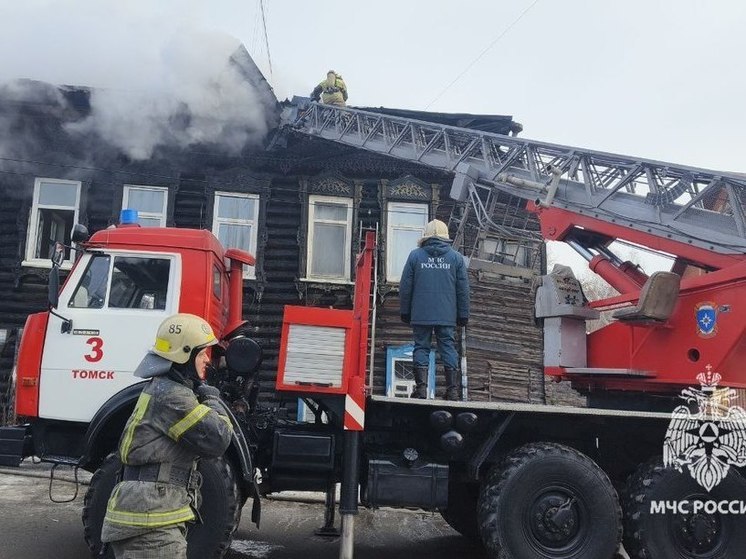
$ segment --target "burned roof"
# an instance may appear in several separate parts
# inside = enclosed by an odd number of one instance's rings
[[[505,135],[515,135],[522,131],[523,126],[513,120],[512,116],[502,115],[483,115],[464,113],[446,113],[379,107],[357,107],[362,110],[428,122],[466,128]]]

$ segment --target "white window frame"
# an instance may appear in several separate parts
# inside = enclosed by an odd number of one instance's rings
[[[318,281],[328,283],[346,283],[350,281],[351,271],[351,242],[353,215],[353,200],[350,198],[330,196],[310,195],[308,203],[307,246],[306,271],[306,280]],[[317,203],[327,203],[347,206],[346,235],[344,253],[344,276],[315,276],[311,274],[311,269],[313,258],[314,225],[317,221],[315,218],[315,209]],[[317,220],[321,223],[340,224],[342,221],[326,220]]]
[[[213,215],[212,232],[218,238],[218,229],[220,224],[237,225],[252,225],[252,230],[248,251],[256,258],[258,231],[259,208],[260,196],[256,194],[222,191],[215,191],[213,199]],[[218,212],[218,196],[249,199],[254,201],[254,214],[251,220],[241,219],[236,219],[219,217]],[[244,266],[243,271],[243,279],[255,279],[255,266]]]
[[[167,187],[162,187],[142,185],[125,184],[123,188],[122,209],[128,209],[129,197],[130,190],[158,191],[164,193],[163,200],[163,204],[161,212],[143,212],[138,209],[138,218],[159,219],[159,227],[165,227],[167,220],[168,196],[169,192]]]
[[[401,271],[398,275],[394,275],[392,257],[393,259],[392,241],[396,230],[409,231],[417,231],[424,233],[425,227],[429,219],[429,213],[430,209],[429,204],[425,203],[402,202],[388,201],[386,208],[386,237],[388,250],[386,252],[386,282],[399,283],[401,278]],[[392,222],[391,215],[396,212],[391,211],[392,206],[396,206],[403,209],[419,209],[424,208],[425,225],[418,227],[403,225],[397,225]],[[413,246],[412,249],[417,248]]]
[[[31,212],[29,217],[26,244],[25,259],[22,263],[22,266],[28,266],[48,268],[52,267],[50,258],[34,257],[37,240],[39,209],[74,210],[73,222],[73,226],[78,223],[81,194],[81,182],[77,181],[62,179],[39,177],[35,179]],[[76,198],[74,207],[43,204],[39,204],[40,188],[41,182],[48,183],[56,183],[76,186]],[[73,252],[71,249],[70,254],[70,258],[64,260],[61,266],[62,269],[70,269],[73,261]]]

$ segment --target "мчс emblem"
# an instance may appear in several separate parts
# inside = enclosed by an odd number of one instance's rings
[[[708,364],[707,371],[699,374],[697,378],[701,385],[701,389],[690,388],[683,390],[681,396],[688,404],[679,406],[675,409],[666,434],[663,457],[665,467],[675,467],[681,473],[686,466],[692,476],[701,486],[710,491],[725,479],[731,466],[741,467],[746,466],[746,411],[737,406],[730,406],[730,401],[735,395],[735,391],[729,388],[717,388],[721,378],[720,374],[712,372],[712,367]],[[698,410],[693,414],[689,406],[696,405]]]
[[[695,312],[697,327],[697,333],[702,337],[711,337],[717,334],[717,308],[715,304],[710,302],[704,302],[696,305]]]

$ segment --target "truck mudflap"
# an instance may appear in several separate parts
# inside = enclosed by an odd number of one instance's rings
[[[26,424],[22,426],[13,426],[0,428],[0,466],[18,467],[24,458],[31,455],[33,450],[30,430]]]

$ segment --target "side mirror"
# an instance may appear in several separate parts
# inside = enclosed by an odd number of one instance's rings
[[[71,234],[71,238],[72,242],[77,243],[81,243],[87,241],[90,237],[89,231],[84,225],[80,224],[75,224]]]
[[[51,257],[52,267],[49,274],[48,283],[48,300],[51,308],[57,308],[59,301],[60,276],[59,271],[61,265],[64,260],[65,248],[61,243],[57,242],[54,246]]]

